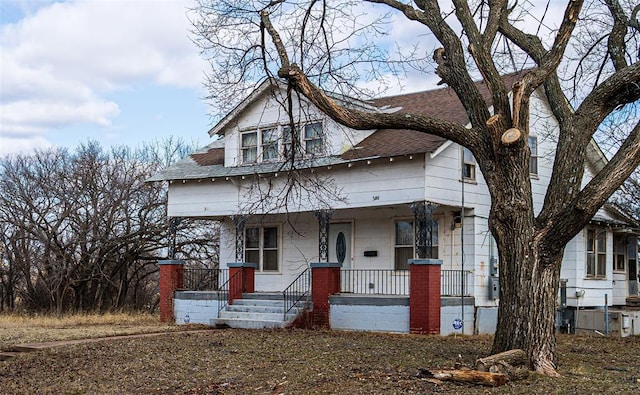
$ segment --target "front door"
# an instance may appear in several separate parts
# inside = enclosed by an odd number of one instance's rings
[[[329,226],[329,262],[338,263],[342,264],[342,269],[350,269],[352,262],[352,223],[331,223]]]
[[[329,262],[338,263],[342,265],[341,269],[346,270],[350,269],[352,265],[352,223],[330,223],[329,228]],[[343,271],[341,278],[341,292],[353,292],[350,279],[351,279],[350,273],[344,273]]]

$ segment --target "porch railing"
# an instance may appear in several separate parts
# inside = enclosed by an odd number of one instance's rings
[[[184,268],[184,289],[195,291],[217,291],[221,285],[225,283],[228,279],[229,273],[229,269],[222,269],[214,268],[216,269],[204,268]]]
[[[387,295],[409,295],[409,277],[408,272],[401,272],[393,270],[363,269],[345,269],[341,271],[341,293]]]
[[[284,318],[286,321],[287,315],[299,302],[304,300],[304,308],[307,309],[307,298],[310,294],[311,286],[311,272],[309,269],[305,269],[283,292],[284,310]]]
[[[228,304],[229,300],[229,295],[240,289],[242,291],[239,293],[243,293],[245,289],[245,285],[243,281],[242,271],[237,271],[231,276],[219,287],[217,291],[218,307],[218,311],[223,310]]]
[[[382,295],[409,295],[409,283],[410,273],[407,271],[385,270],[367,270],[345,269],[341,271],[341,293],[367,294]],[[449,270],[441,270],[441,296],[470,296],[471,294],[473,276],[471,271]],[[464,277],[464,289],[462,289],[462,280]]]
[[[441,296],[471,296],[470,290],[472,287],[473,273],[472,271],[450,270],[441,270]],[[464,280],[464,289],[462,288],[463,284],[463,278]]]

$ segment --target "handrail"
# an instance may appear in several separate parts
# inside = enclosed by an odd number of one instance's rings
[[[286,321],[287,315],[297,304],[300,301],[308,295],[311,287],[311,271],[307,268],[291,282],[289,286],[282,292],[283,296],[284,309],[284,318]],[[305,303],[304,309],[307,309],[307,303]]]
[[[236,289],[240,286],[244,292],[244,284],[240,284],[244,276],[241,275],[242,271],[238,271],[231,275],[227,281],[220,286],[217,290],[218,307],[218,311],[220,311],[228,305],[230,292],[230,288]],[[221,297],[226,295],[227,296],[223,298]]]

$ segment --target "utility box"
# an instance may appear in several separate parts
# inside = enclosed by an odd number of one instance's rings
[[[500,285],[499,281],[499,277],[495,276],[490,276],[489,281],[489,299],[491,300],[495,300],[499,298]]]
[[[602,334],[606,334],[607,327],[605,311],[600,309],[594,309],[592,310],[581,310],[576,313],[576,334],[592,334],[597,333]],[[632,318],[629,313],[625,311],[609,311],[609,336],[626,337],[633,334],[632,322]]]

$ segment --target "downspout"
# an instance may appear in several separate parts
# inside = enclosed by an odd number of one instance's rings
[[[465,261],[464,244],[464,230],[465,208],[465,203],[464,199],[465,195],[464,186],[465,186],[464,173],[464,154],[463,150],[460,150],[460,159],[461,167],[460,165],[461,185],[461,211],[460,215],[461,219],[461,318],[463,325],[462,330],[462,334],[464,334],[464,325],[465,321],[464,316],[464,298],[465,280],[464,265]]]

